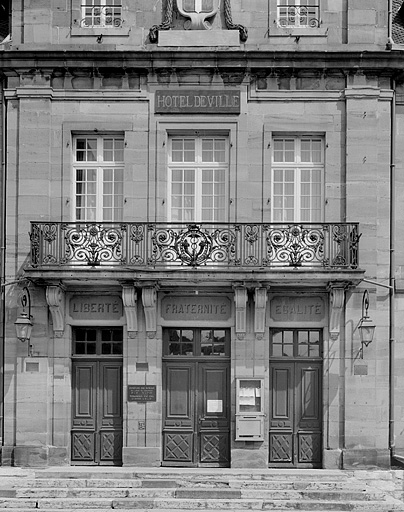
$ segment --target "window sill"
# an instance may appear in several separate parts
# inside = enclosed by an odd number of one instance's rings
[[[102,35],[103,37],[112,36],[123,36],[125,37],[129,35],[130,30],[128,27],[124,28],[116,28],[102,27],[98,28],[76,27],[72,27],[71,32],[71,36],[98,36]]]
[[[279,27],[274,27],[268,31],[269,38],[270,37],[327,37],[328,32],[328,28],[301,28],[287,27],[283,28]]]

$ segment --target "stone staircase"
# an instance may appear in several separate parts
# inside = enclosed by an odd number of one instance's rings
[[[23,476],[19,475],[9,476],[0,473],[0,511],[17,512],[28,512],[36,509],[48,512],[73,511],[95,512],[114,510],[131,510],[136,512],[222,510],[234,512],[241,510],[338,512],[347,511],[381,512],[404,511],[402,472],[378,471],[272,470],[159,468],[153,469],[127,468],[80,468],[76,467],[30,471]]]

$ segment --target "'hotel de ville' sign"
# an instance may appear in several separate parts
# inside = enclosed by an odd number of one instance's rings
[[[157,90],[155,93],[155,113],[160,114],[178,114],[199,113],[203,114],[210,113],[215,113],[240,114],[240,90],[210,90],[182,89],[180,90]]]

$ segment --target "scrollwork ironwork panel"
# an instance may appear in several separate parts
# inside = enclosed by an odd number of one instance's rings
[[[31,267],[63,265],[67,266],[94,265],[141,267],[197,267],[263,269],[273,267],[312,267],[354,269],[359,265],[358,256],[360,235],[358,224],[352,223],[319,224],[303,223],[223,223],[179,224],[161,223],[41,223],[33,222],[30,235],[31,245]]]
[[[65,248],[65,263],[69,262],[75,264],[85,263],[91,266],[96,266],[102,263],[124,263],[122,252],[122,242],[125,231],[123,224],[119,226],[98,224],[86,224],[70,225],[66,224],[61,227],[64,232]]]

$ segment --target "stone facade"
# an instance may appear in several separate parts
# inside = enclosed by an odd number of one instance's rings
[[[285,23],[275,0],[217,1],[217,13],[209,18],[210,29],[188,30],[187,19],[172,1],[126,0],[85,12],[79,0],[35,2],[12,2],[12,36],[0,44],[3,105],[2,131],[5,250],[2,254],[2,340],[4,344],[2,463],[28,466],[114,463],[133,466],[187,465],[225,465],[233,467],[389,467],[393,455],[404,456],[403,346],[404,236],[402,224],[404,101],[401,45],[388,46],[392,25],[387,6],[376,0],[319,1],[310,15],[290,16]],[[168,171],[173,139],[200,140],[204,138],[225,144],[227,156],[211,165],[225,170],[223,202],[223,218],[212,218],[213,227],[202,228],[204,219],[183,217],[184,225],[169,231],[166,222],[176,225],[174,188]],[[90,191],[78,186],[78,140],[123,140],[121,218],[78,217],[81,193],[91,205]],[[321,147],[308,172],[320,169],[319,216],[278,219],[276,211],[287,208],[287,178],[279,208],[274,173],[277,145],[286,140]],[[122,370],[118,409],[105,398],[100,407],[110,405],[121,423],[117,458],[93,456],[101,448],[85,433],[90,424],[88,413],[103,386],[101,365],[119,360]],[[225,371],[223,395],[207,386],[204,406],[193,392],[188,394],[189,411],[176,404],[177,418],[170,423],[175,384],[168,379],[176,367],[194,372]],[[260,440],[236,440],[240,403],[252,404],[248,393],[236,398],[237,379],[262,381],[262,414],[253,415],[262,427]],[[228,344],[212,358],[173,352],[169,331],[193,331],[195,347],[205,331],[221,333]],[[122,329],[122,353],[77,353],[79,330]],[[298,341],[293,355],[274,351],[278,333],[318,333],[320,350],[301,355]],[[29,289],[33,329],[29,342],[17,340],[14,323],[22,310],[20,298],[23,287]],[[369,314],[376,325],[374,341],[362,348],[359,328],[365,289],[370,297]],[[144,390],[147,385],[156,394],[132,401],[129,390]],[[311,419],[300,432],[299,415],[304,404]],[[110,232],[101,231],[107,220],[116,220]],[[216,432],[225,411],[228,424]],[[201,394],[205,376],[194,382]],[[178,396],[190,390],[183,382]],[[294,169],[301,173],[304,156]],[[179,455],[181,441],[188,445]],[[290,170],[288,156],[282,165]]]

